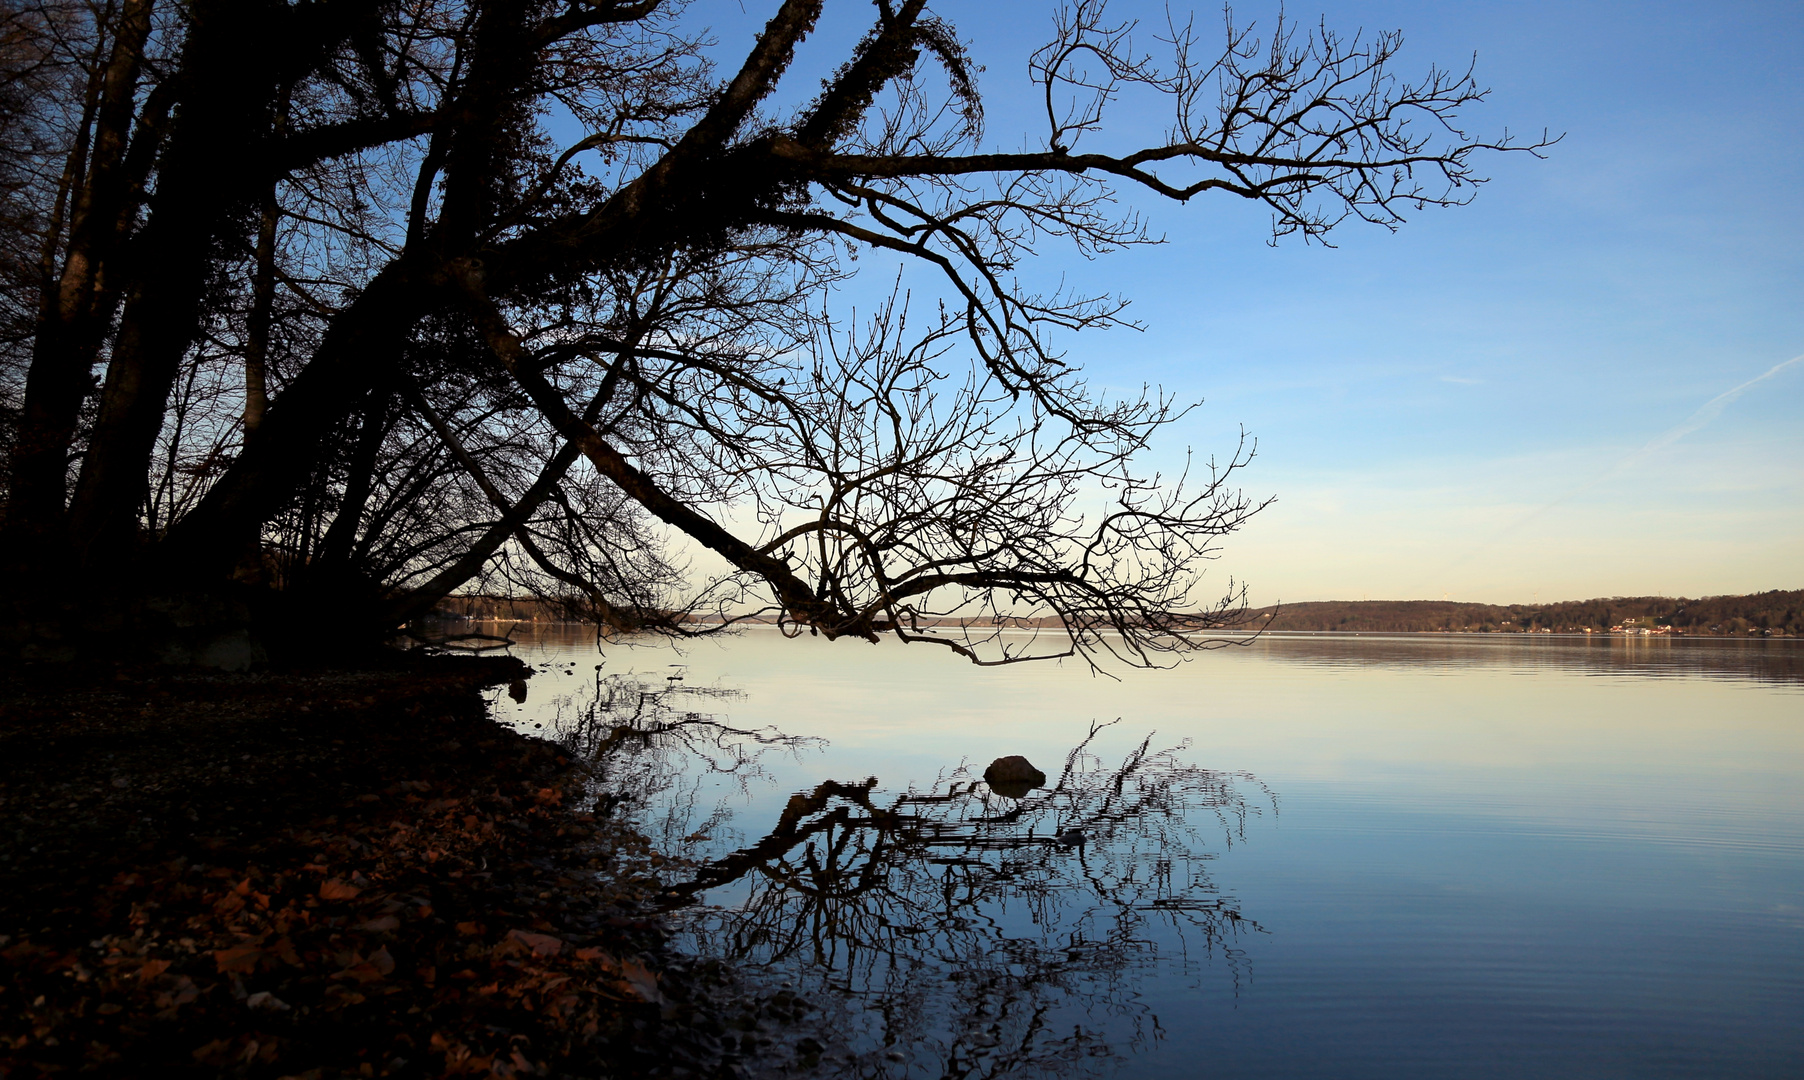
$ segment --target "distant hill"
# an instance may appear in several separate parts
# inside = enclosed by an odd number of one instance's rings
[[[1613,597],[1535,605],[1493,605],[1438,601],[1334,601],[1287,604],[1251,611],[1247,628],[1259,627],[1276,611],[1268,629],[1279,631],[1404,632],[1609,632],[1613,631],[1729,636],[1804,636],[1804,589],[1696,599],[1660,597]],[[537,599],[493,596],[453,596],[440,603],[440,618],[529,623],[565,621],[565,607]],[[1054,626],[1056,620],[1027,618],[1012,621],[1019,626]],[[923,625],[958,625],[958,620],[923,620]]]
[[[1335,601],[1286,604],[1253,613],[1262,621],[1276,612],[1269,625],[1270,630],[1365,632],[1608,632],[1613,631],[1730,636],[1804,636],[1804,590],[1774,591],[1741,596],[1720,596],[1697,599],[1661,597],[1613,597],[1535,605],[1493,605],[1439,601]]]

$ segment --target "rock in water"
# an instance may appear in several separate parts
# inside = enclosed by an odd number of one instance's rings
[[[994,793],[1015,799],[1021,799],[1032,790],[1047,783],[1045,774],[1031,764],[1025,757],[1013,755],[996,759],[985,770],[983,778]]]

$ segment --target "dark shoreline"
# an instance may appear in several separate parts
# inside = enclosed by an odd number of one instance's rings
[[[488,716],[481,690],[530,674],[517,659],[395,657],[359,670],[307,669],[236,675],[157,669],[22,667],[0,673],[0,1078],[77,1070],[105,1075],[414,1076],[516,1074],[737,1075],[736,1055],[723,1050],[721,1014],[749,1012],[722,966],[672,955],[656,907],[655,853],[631,828],[591,811],[583,768],[551,744],[507,729]]]

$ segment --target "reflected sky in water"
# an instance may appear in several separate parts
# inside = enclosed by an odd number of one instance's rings
[[[843,997],[819,1013],[826,1076],[1799,1076],[1804,1062],[1804,642],[1538,637],[1269,637],[1166,671],[1101,678],[1070,664],[978,670],[928,647],[793,640],[757,629],[719,643],[594,651],[592,638],[550,635],[516,650],[539,669],[524,705],[500,701],[498,713],[601,755],[613,792],[682,863],[669,874],[700,895],[687,918],[695,946],[766,970],[818,1003]],[[1048,774],[1048,786],[1017,802],[992,794],[978,779],[991,758],[1021,753]]]

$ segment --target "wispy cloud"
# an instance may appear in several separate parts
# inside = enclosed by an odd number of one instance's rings
[[[1479,378],[1448,375],[1440,375],[1439,381],[1455,384],[1464,385],[1478,385],[1483,384],[1484,380]]]
[[[1469,564],[1514,532],[1553,509],[1633,468],[1648,457],[1675,444],[1686,436],[1706,426],[1718,418],[1726,407],[1757,385],[1775,377],[1786,370],[1804,362],[1804,353],[1775,365],[1766,371],[1717,395],[1702,405],[1680,423],[1658,435],[1599,474],[1498,529],[1493,535],[1446,569],[1451,570]]]

